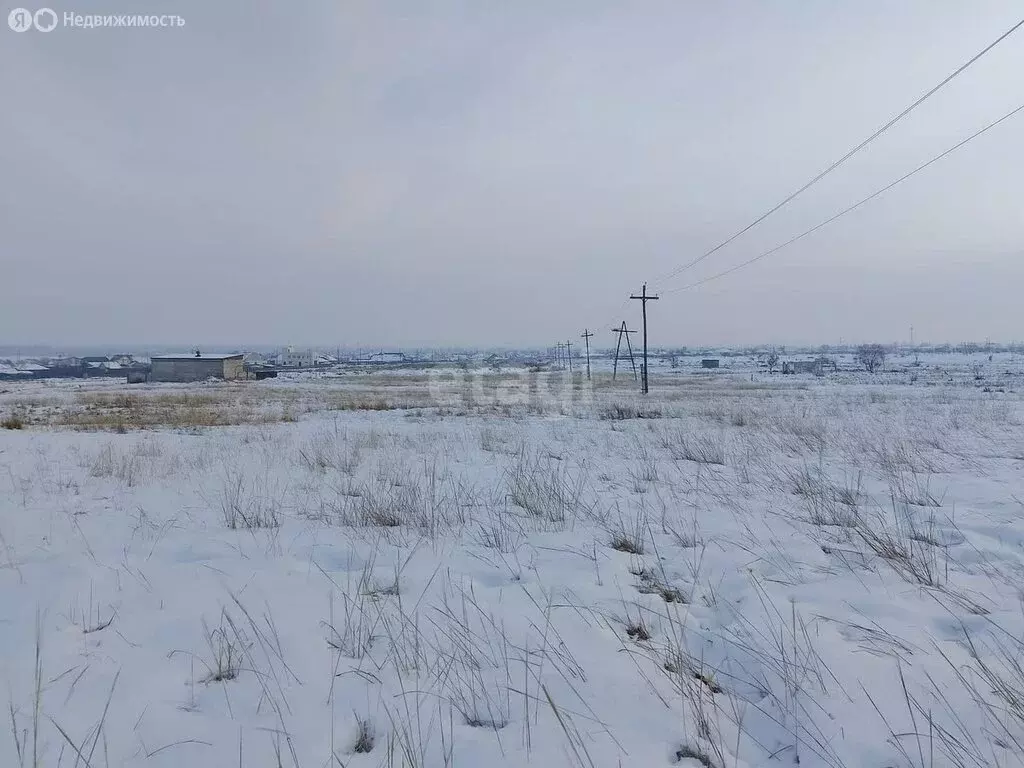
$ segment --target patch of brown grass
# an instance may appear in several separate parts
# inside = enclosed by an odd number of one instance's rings
[[[50,419],[50,424],[85,431],[111,431],[122,433],[133,430],[163,427],[176,428],[194,428],[273,423],[283,421],[294,421],[295,417],[288,407],[272,407],[273,403],[261,403],[259,398],[241,398],[234,390],[197,393],[183,392],[143,394],[137,393],[87,393],[77,396],[74,404],[58,410]]]
[[[348,396],[332,397],[326,405],[328,410],[381,411],[395,410],[404,407],[422,407],[429,403],[423,402],[418,402],[401,405],[382,397],[353,395],[349,393],[338,393]]]
[[[15,412],[4,417],[0,422],[0,428],[11,430],[22,430],[26,425],[25,418],[19,413]]]

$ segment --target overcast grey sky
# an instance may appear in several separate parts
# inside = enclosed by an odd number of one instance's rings
[[[611,341],[611,322],[639,320],[638,302],[622,307],[627,294],[721,241],[821,170],[1021,18],[1020,0],[728,0],[714,3],[679,0],[492,0],[436,1],[81,0],[74,6],[51,1],[57,13],[179,13],[184,28],[0,32],[0,343],[533,344],[547,344],[595,327]],[[782,252],[700,289],[666,295],[651,308],[652,344],[902,340],[913,323],[919,340],[1024,339],[1024,112],[865,207]],[[1024,35],[1021,29],[853,160],[768,221],[661,289],[687,284],[758,254],[855,201],[1024,102]]]

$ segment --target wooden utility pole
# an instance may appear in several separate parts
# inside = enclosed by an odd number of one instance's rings
[[[630,299],[642,301],[643,331],[643,376],[642,391],[645,395],[649,392],[648,379],[648,351],[647,328],[647,320],[646,303],[650,300],[658,300],[659,296],[649,296],[646,291],[646,283],[643,283],[641,296],[631,295]]]
[[[588,329],[585,328],[584,334],[581,334],[581,338],[584,338],[586,346],[586,365],[587,379],[590,380],[591,378],[590,351],[589,353],[589,338],[595,334],[590,333]]]
[[[571,375],[572,369],[571,346],[572,346],[571,341],[567,340],[565,345],[567,351],[566,355],[568,360],[568,370]]]
[[[612,332],[618,334],[615,356],[613,366],[613,382],[617,374],[617,364],[619,357],[621,343],[624,335],[626,341],[635,381],[637,380],[637,374],[634,356],[633,355],[629,338],[629,334],[637,332],[628,328],[624,320],[619,328],[612,328]]]

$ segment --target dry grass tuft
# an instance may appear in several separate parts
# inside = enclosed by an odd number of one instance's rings
[[[356,736],[351,751],[355,754],[366,754],[372,751],[374,747],[376,739],[375,730],[371,721],[356,716]]]
[[[650,640],[652,636],[650,630],[642,619],[627,621],[626,628],[626,634],[632,639],[639,641],[646,641]]]
[[[654,594],[660,596],[666,603],[689,604],[689,598],[678,588],[670,584],[665,574],[659,574],[649,569],[640,569],[632,572],[640,579],[636,590],[642,594]]]
[[[520,452],[514,465],[507,470],[505,480],[509,501],[536,520],[556,525],[563,525],[580,515],[592,511],[584,498],[588,480],[582,470],[575,475],[561,462],[536,452],[532,453],[524,449]]]
[[[674,461],[689,461],[702,464],[713,465],[724,465],[726,461],[726,452],[725,441],[723,435],[701,434],[689,434],[681,429],[662,435],[662,445]]]
[[[258,475],[250,477],[241,470],[231,468],[226,471],[220,494],[217,500],[226,526],[231,529],[244,529],[277,528],[280,524],[284,492],[271,481]]]
[[[4,417],[0,422],[0,428],[10,430],[21,430],[25,428],[26,424],[26,419],[20,412],[14,412]]]
[[[210,655],[209,660],[202,660],[208,670],[208,674],[203,679],[203,683],[232,681],[238,677],[242,669],[242,663],[249,649],[247,642],[230,615],[225,609],[221,615],[220,625],[212,629],[203,621],[204,636]]]
[[[640,404],[612,403],[600,407],[597,412],[598,418],[602,420],[614,420],[612,421],[635,419],[662,419],[663,413],[661,409],[646,403]]]
[[[634,523],[629,524],[621,518],[611,532],[611,536],[609,544],[612,549],[621,552],[634,555],[643,555],[645,551],[645,541],[647,533],[647,520],[642,516],[638,516]]]
[[[678,763],[685,759],[693,760],[697,762],[705,768],[715,768],[715,764],[710,756],[703,752],[684,745],[678,748],[675,753],[675,762]]]
[[[949,560],[948,551],[936,540],[934,521],[930,519],[923,525],[918,521],[913,509],[906,505],[901,506],[894,497],[892,501],[892,516],[886,515],[880,510],[874,522],[863,516],[855,530],[863,543],[878,557],[882,559],[907,581],[925,586],[941,588],[948,582]]]

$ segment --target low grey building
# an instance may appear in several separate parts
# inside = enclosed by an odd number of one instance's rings
[[[701,367],[705,369],[715,369],[719,368],[720,362],[718,359],[701,359]]]
[[[795,361],[783,361],[782,368],[782,373],[787,375],[796,374],[802,374],[806,373],[813,374],[817,373],[818,367],[816,361],[812,360],[797,360]]]
[[[211,378],[231,380],[245,378],[242,354],[209,354],[196,352],[192,354],[152,356],[151,361],[150,381],[159,382],[190,382],[201,381]]]
[[[784,361],[782,365],[782,370],[783,374],[800,374],[809,373],[818,376],[823,376],[826,371],[836,372],[837,368],[835,361],[827,356],[821,356],[813,360]]]

